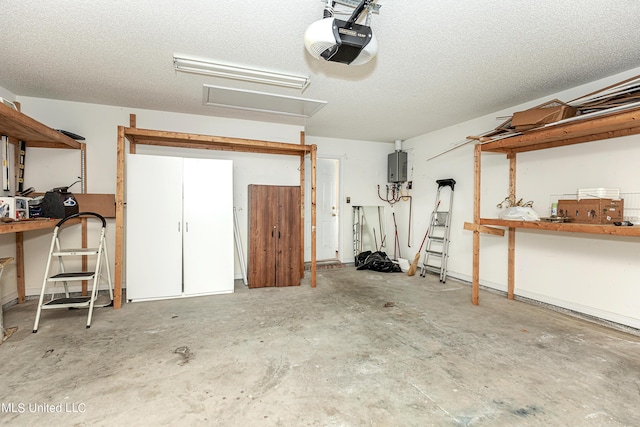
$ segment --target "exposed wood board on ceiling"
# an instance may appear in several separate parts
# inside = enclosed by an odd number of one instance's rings
[[[311,152],[311,146],[307,145],[254,140],[206,135],[151,130],[135,128],[125,128],[125,137],[136,144],[149,145],[157,145],[190,148],[200,148],[233,151],[246,151],[246,152],[259,150],[264,153],[269,153],[289,155],[299,155]]]

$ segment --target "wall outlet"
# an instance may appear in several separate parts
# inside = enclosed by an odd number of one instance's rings
[[[351,200],[351,198],[350,197],[346,197],[346,203],[349,204]]]

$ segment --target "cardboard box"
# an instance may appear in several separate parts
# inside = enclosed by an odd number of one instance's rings
[[[577,222],[579,212],[578,211],[578,200],[558,200],[558,211],[557,215],[560,217],[568,218],[567,222]]]
[[[615,222],[623,221],[624,200],[602,199],[584,199],[580,200],[558,200],[558,216],[567,217],[569,222],[593,224],[612,224]]]
[[[512,119],[511,124],[515,129],[517,131],[523,131],[535,128],[567,118],[575,116],[577,111],[575,108],[565,105],[560,105],[556,106],[552,106],[535,108],[519,112],[514,113]]]
[[[25,197],[0,197],[0,217],[12,218],[17,220],[21,219],[25,219],[29,218],[28,201],[31,198]]]
[[[599,208],[600,208],[600,219],[599,224],[612,224],[615,222],[619,222],[623,221],[624,201],[623,199],[616,200],[614,199],[598,199],[600,202]]]
[[[578,202],[578,221],[575,222],[594,224],[600,224],[601,218],[600,211],[601,213],[600,203],[601,199],[584,199],[579,201]]]

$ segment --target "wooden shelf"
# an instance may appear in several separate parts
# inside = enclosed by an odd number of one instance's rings
[[[81,158],[85,159],[85,144],[77,141],[4,104],[0,104],[0,135],[6,135],[10,143],[15,145],[15,158],[16,184],[18,180],[17,173],[19,169],[18,160],[19,156],[17,148],[19,141],[23,141],[27,148],[55,148],[80,150]],[[54,228],[59,221],[58,219],[29,219],[0,224],[0,234],[15,233],[16,268],[18,299],[18,303],[26,302],[25,287],[24,256],[24,243],[23,232],[48,229]],[[86,233],[86,228],[83,222],[83,233]],[[84,170],[81,178],[84,183]],[[81,222],[72,220],[76,223]]]
[[[520,135],[512,137],[481,144],[481,151],[486,152],[517,153],[551,148],[594,141],[631,135],[640,133],[640,107],[620,112],[596,116],[592,118],[585,118],[528,131]]]
[[[640,237],[640,226],[618,226],[607,224],[591,224],[569,223],[558,223],[539,221],[523,221],[507,220],[492,218],[480,218],[480,225],[539,230],[562,232],[568,232],[609,235],[622,236],[629,236]]]
[[[34,219],[20,220],[4,223],[0,223],[0,234],[24,232],[29,231],[54,228],[61,219],[50,219]],[[80,219],[71,219],[65,223],[70,225],[80,223]]]
[[[3,104],[0,104],[0,134],[8,136],[13,139],[14,144],[18,140],[26,142],[28,147],[60,148],[71,149],[82,149],[82,144],[75,140],[33,119],[26,115]]]
[[[464,228],[473,232],[472,304],[479,304],[480,233],[488,233],[496,235],[505,235],[504,229],[495,227],[508,227],[508,245],[507,292],[509,300],[514,298],[515,280],[515,261],[516,229],[522,229],[618,236],[640,237],[640,226],[622,226],[593,224],[561,223],[506,220],[480,217],[481,182],[481,158],[483,152],[505,153],[509,161],[509,194],[516,194],[516,163],[517,153],[532,151],[640,134],[640,106],[620,111],[581,117],[528,131],[516,136],[477,144],[474,150],[474,223],[465,223]]]

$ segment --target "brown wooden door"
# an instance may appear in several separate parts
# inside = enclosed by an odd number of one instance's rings
[[[300,285],[301,272],[301,243],[300,236],[301,224],[300,187],[278,187],[278,236],[276,262],[276,286],[296,286]]]
[[[248,280],[250,288],[275,286],[275,238],[277,219],[277,208],[273,206],[274,194],[272,187],[259,185],[250,185],[248,209],[249,221],[249,229]]]
[[[300,187],[255,185],[250,185],[248,210],[249,220],[249,235],[248,280],[250,288],[282,286],[296,286],[300,284],[301,270],[301,244],[300,235],[301,219]]]

